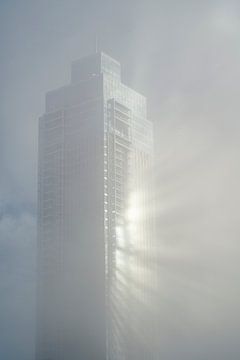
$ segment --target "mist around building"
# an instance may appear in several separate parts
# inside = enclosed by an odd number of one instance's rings
[[[0,360],[93,360],[97,359],[220,360],[239,360],[240,303],[239,280],[239,182],[240,178],[239,157],[239,4],[236,0],[206,2],[139,0],[117,2],[108,0],[99,1],[59,0],[30,2],[0,1],[1,30],[0,90]]]

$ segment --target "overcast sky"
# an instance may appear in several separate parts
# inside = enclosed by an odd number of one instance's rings
[[[99,0],[50,0],[32,1],[0,0],[0,243],[0,360],[29,360],[33,358],[34,340],[34,315],[37,167],[37,119],[44,111],[44,92],[69,82],[71,61],[95,51],[95,34],[98,34],[100,48],[121,62],[124,82],[148,96],[148,115],[155,125],[156,171],[157,186],[156,190],[159,249],[159,271],[162,295],[159,300],[160,318],[162,325],[159,340],[162,360],[239,360],[240,306],[240,210],[240,138],[239,100],[240,88],[240,1],[132,0],[111,1]]]

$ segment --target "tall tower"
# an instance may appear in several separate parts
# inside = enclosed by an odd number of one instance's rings
[[[103,53],[97,53],[74,62],[72,67],[70,84],[47,93],[45,114],[39,120],[38,233],[38,302],[36,360],[106,360],[151,359],[149,344],[145,344],[152,323],[149,308],[154,287],[154,280],[150,270],[150,259],[153,246],[151,206],[151,196],[152,182],[151,174],[153,145],[152,124],[146,119],[146,98],[122,83],[120,63]]]

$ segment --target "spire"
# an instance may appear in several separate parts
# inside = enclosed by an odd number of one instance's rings
[[[95,53],[98,53],[98,37],[96,33],[95,38]]]

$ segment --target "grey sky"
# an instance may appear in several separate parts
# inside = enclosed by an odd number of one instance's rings
[[[155,122],[158,228],[159,248],[159,272],[162,285],[162,296],[159,300],[160,316],[162,327],[160,336],[161,360],[240,359],[240,348],[238,344],[240,299],[239,283],[240,229],[239,209],[240,197],[239,93],[240,87],[240,1],[157,1],[54,0],[30,1],[0,1],[0,219],[0,360],[32,360],[34,329],[34,275],[35,269],[37,157],[37,120],[44,110],[44,97],[47,90],[63,85],[69,80],[71,61],[93,51],[96,32],[99,37],[100,48],[121,61],[124,80],[148,97],[149,117]]]

